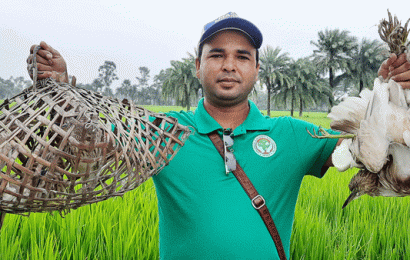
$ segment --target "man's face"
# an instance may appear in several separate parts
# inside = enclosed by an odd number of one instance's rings
[[[256,50],[245,35],[240,32],[231,30],[218,33],[204,44],[202,54],[201,61],[196,61],[197,76],[201,81],[204,91],[205,99],[209,102],[217,106],[233,106],[245,102],[257,79],[259,67],[256,63]]]

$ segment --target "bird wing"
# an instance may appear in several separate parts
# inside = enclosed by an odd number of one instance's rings
[[[397,106],[402,107],[406,109],[408,109],[407,101],[406,100],[405,93],[403,89],[399,84],[392,80],[389,80],[388,84],[389,98],[390,102]]]
[[[397,143],[392,143],[389,147],[388,153],[391,157],[391,164],[389,165],[389,169],[390,175],[394,177],[398,180],[403,181],[410,180],[410,148],[404,145]]]
[[[373,91],[365,112],[364,119],[360,122],[360,126],[357,132],[357,136],[352,143],[351,150],[354,156],[371,172],[379,172],[383,167],[387,161],[387,156],[390,140],[387,135],[388,123],[387,118],[389,114],[389,93],[386,84],[379,79],[375,79]]]
[[[379,181],[381,185],[380,189],[380,196],[384,196],[388,197],[393,196],[403,196],[410,195],[410,148],[404,145],[397,143],[391,143],[388,154],[389,154],[389,161],[386,166],[379,173]]]
[[[409,108],[406,99],[406,91],[399,84],[392,80],[389,80],[388,84],[389,98],[389,108],[391,108],[387,111],[391,114],[387,116],[388,124],[388,129],[387,133],[392,141],[404,144],[408,146],[410,145],[410,117]]]
[[[338,105],[333,107],[327,117],[332,120],[330,127],[334,130],[340,131],[348,133],[356,134],[360,126],[360,123],[363,119],[369,102],[372,97],[372,93],[369,89],[365,89],[360,93],[360,97],[350,97],[346,99]]]

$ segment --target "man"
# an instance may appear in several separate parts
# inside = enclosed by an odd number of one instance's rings
[[[171,112],[167,115],[178,118],[179,123],[192,126],[195,130],[183,147],[170,163],[157,175],[153,177],[158,198],[160,241],[160,257],[166,259],[279,259],[275,246],[263,222],[236,178],[230,173],[226,173],[227,166],[208,137],[209,132],[217,131],[220,135],[229,133],[234,142],[231,151],[258,191],[264,198],[277,227],[288,258],[295,205],[302,179],[306,174],[321,177],[331,164],[330,158],[338,140],[327,139],[321,140],[311,138],[306,132],[306,128],[313,129],[313,124],[287,117],[269,118],[262,116],[256,105],[247,99],[256,81],[259,69],[258,50],[262,43],[262,35],[257,27],[248,21],[237,17],[233,12],[206,25],[199,43],[199,56],[196,61],[197,76],[201,81],[204,91],[204,99],[200,100],[196,112]],[[43,42],[37,57],[39,71],[43,72],[39,78],[53,77],[58,78],[64,77],[64,81],[68,81],[66,64],[58,52]],[[379,74],[384,77],[393,76],[405,87],[410,88],[410,78],[409,65],[404,56],[397,57],[393,55],[381,66]],[[32,54],[28,59],[29,64],[32,59]]]

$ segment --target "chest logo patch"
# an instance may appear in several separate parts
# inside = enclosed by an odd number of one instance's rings
[[[264,157],[269,157],[276,153],[277,148],[276,144],[271,137],[264,135],[260,135],[256,137],[253,142],[253,148],[254,150],[259,156]]]

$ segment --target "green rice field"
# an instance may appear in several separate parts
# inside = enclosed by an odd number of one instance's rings
[[[7,214],[0,235],[0,259],[34,259],[72,259],[77,260],[92,259],[159,259],[159,253],[157,203],[153,184],[151,180],[121,197],[113,198],[103,202],[86,206],[72,211],[63,217],[57,213],[33,213],[29,217]],[[410,241],[406,231],[410,229],[410,198],[372,198],[366,195],[354,201],[342,210],[343,203],[349,194],[348,183],[357,170],[340,173],[331,168],[322,179],[308,176],[304,179],[296,208],[291,246],[291,259],[384,259],[410,259]],[[325,113],[305,113],[302,119],[326,127],[330,126]],[[180,107],[146,107],[151,110],[158,111],[180,110]],[[290,112],[273,112],[272,116],[290,115]]]

